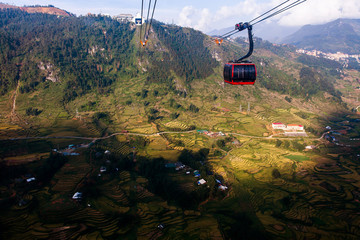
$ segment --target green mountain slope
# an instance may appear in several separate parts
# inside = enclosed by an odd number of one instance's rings
[[[117,109],[126,109],[128,105],[137,110],[139,115],[160,126],[177,117],[187,124],[202,128],[213,127],[218,124],[216,119],[212,124],[200,117],[222,107],[236,112],[240,105],[252,105],[255,114],[265,114],[275,120],[278,113],[269,109],[280,107],[308,112],[325,117],[348,110],[339,90],[338,83],[344,75],[339,74],[341,65],[333,61],[302,56],[295,53],[295,49],[288,46],[275,45],[259,39],[255,40],[255,52],[251,58],[258,66],[258,80],[254,86],[239,87],[222,84],[222,66],[226,61],[237,58],[245,53],[248,47],[244,39],[239,38],[231,42],[226,41],[220,46],[216,45],[210,37],[192,29],[155,22],[147,48],[139,47],[139,28],[129,23],[120,23],[108,17],[59,17],[42,14],[31,14],[14,10],[5,10],[0,12],[0,51],[1,93],[3,97],[1,110],[4,116],[8,116],[11,109],[16,110],[19,116],[29,120],[55,118],[60,114],[70,117],[81,115],[91,117],[94,112],[108,112],[115,130],[125,128]],[[318,119],[313,121],[302,121],[313,128],[317,128]],[[13,101],[16,95],[16,109],[9,102]],[[6,117],[4,121],[10,120]]]

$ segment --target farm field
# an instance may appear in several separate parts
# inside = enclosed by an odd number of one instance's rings
[[[198,132],[168,134],[158,136],[140,137],[125,134],[96,142],[92,147],[75,150],[81,155],[65,157],[66,161],[45,182],[36,181],[28,184],[19,180],[11,185],[2,180],[1,193],[2,209],[3,214],[0,219],[2,230],[1,237],[8,239],[43,239],[65,237],[69,239],[116,239],[219,239],[228,238],[235,239],[240,236],[254,236],[258,239],[264,237],[268,239],[290,238],[295,239],[324,237],[338,239],[356,239],[360,234],[360,218],[355,210],[359,207],[360,197],[360,178],[358,174],[357,158],[350,155],[341,153],[330,147],[326,154],[321,153],[329,146],[319,145],[319,150],[305,152],[299,148],[312,142],[308,139],[289,140],[265,139],[230,136],[222,150],[218,145],[218,140]],[[66,147],[72,141],[68,139],[56,139],[49,142],[43,141],[41,146],[29,153],[39,157],[37,161],[22,162],[22,166],[35,176],[35,169],[42,164],[49,153],[41,154],[41,150],[45,145]],[[165,167],[166,163],[175,163],[180,161],[185,165],[185,169],[177,170]],[[193,176],[196,169],[207,183],[199,186],[196,182],[200,179]],[[82,192],[85,196],[80,200],[71,199],[75,192]],[[228,189],[221,192],[215,179],[220,180]],[[184,126],[170,122],[170,127],[179,128]],[[23,171],[23,175],[12,177],[16,179],[23,178],[27,173]],[[38,143],[32,139],[26,145]],[[99,171],[105,165],[106,172]],[[11,186],[12,195],[7,195]],[[341,232],[346,228],[352,232]],[[210,149],[207,153],[201,149]],[[215,152],[221,153],[218,157]]]
[[[360,205],[360,183],[357,147],[345,148],[316,137],[295,138],[272,135],[271,123],[281,121],[288,124],[295,123],[313,126],[318,120],[315,116],[307,112],[285,107],[273,109],[270,105],[252,106],[250,113],[238,111],[239,103],[229,97],[209,103],[209,96],[192,98],[195,105],[201,107],[198,114],[184,110],[190,105],[183,100],[179,100],[178,116],[169,116],[175,107],[170,105],[170,98],[165,94],[157,96],[149,95],[148,99],[156,99],[157,103],[149,109],[143,105],[147,102],[136,94],[138,90],[115,90],[116,99],[106,95],[100,101],[90,94],[78,99],[66,111],[52,112],[46,124],[42,124],[43,119],[29,118],[33,128],[25,128],[20,125],[3,123],[0,128],[3,139],[1,143],[0,206],[2,213],[0,217],[0,238],[8,239],[227,239],[357,239],[360,235],[358,209]],[[349,137],[357,136],[360,128],[353,120]],[[93,101],[97,108],[109,106],[109,112],[96,112],[88,101]],[[43,139],[10,140],[22,136],[50,137]],[[346,135],[337,138],[345,144],[354,144]],[[127,94],[135,94],[138,100],[131,102]],[[82,193],[81,199],[72,199],[76,192]],[[311,150],[304,150],[308,145],[316,147]],[[338,129],[345,128],[338,122]],[[126,100],[128,104],[117,104]],[[26,182],[34,177],[34,181]]]

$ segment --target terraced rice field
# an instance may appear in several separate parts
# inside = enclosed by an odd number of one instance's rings
[[[216,172],[226,171],[228,179],[230,176],[237,178],[243,189],[247,189],[249,200],[257,216],[264,226],[267,232],[271,233],[280,238],[288,239],[296,237],[297,239],[306,238],[317,238],[321,236],[327,239],[356,239],[359,235],[359,228],[357,224],[360,218],[353,210],[358,206],[360,195],[350,191],[359,187],[360,177],[353,172],[351,161],[339,161],[339,155],[332,155],[331,158],[336,158],[336,161],[311,154],[276,148],[272,145],[262,143],[260,147],[250,141],[243,144],[241,148],[230,151],[225,161],[214,161],[214,165],[219,165]],[[274,177],[273,172],[274,168],[279,170],[279,178]],[[352,229],[347,234],[341,233],[341,229]],[[228,162],[236,171],[229,170]],[[248,174],[241,174],[239,170]]]
[[[183,123],[176,121],[171,121],[173,122],[169,122],[163,125],[166,127],[172,129],[178,129],[183,131],[188,130],[189,130],[189,126]]]
[[[1,239],[204,239],[238,239],[229,235],[238,229],[246,233],[265,232],[276,239],[358,239],[360,235],[360,217],[358,213],[360,198],[360,179],[357,167],[357,158],[350,161],[340,154],[322,155],[316,152],[308,152],[296,151],[291,144],[286,149],[283,144],[279,147],[275,147],[275,140],[241,139],[241,145],[227,152],[220,158],[213,157],[204,163],[210,169],[200,168],[202,176],[208,181],[207,186],[198,186],[193,175],[186,175],[184,171],[166,170],[166,178],[155,186],[161,186],[170,181],[177,190],[196,198],[200,191],[209,191],[209,197],[190,210],[178,207],[176,201],[163,195],[157,195],[153,183],[157,178],[147,178],[141,174],[141,161],[124,162],[120,170],[115,170],[115,165],[121,158],[105,163],[105,158],[87,159],[95,154],[85,154],[69,157],[68,161],[54,176],[50,182],[38,189],[34,187],[24,195],[19,195],[26,203],[20,206],[17,198],[12,206],[0,213]],[[162,150],[155,145],[167,142],[157,135],[158,140],[148,139],[149,144],[144,149],[157,156],[175,155],[170,161],[175,163],[182,149],[198,149],[201,145],[211,147],[216,140],[197,134],[178,134],[167,134],[166,139],[172,142],[169,146],[178,150]],[[127,155],[132,151],[128,141],[134,141],[126,135],[95,143],[96,152],[110,151],[114,156]],[[84,186],[84,182],[90,184],[89,191],[82,201],[72,200],[72,194]],[[220,191],[217,184],[211,185],[215,178],[219,178],[229,189],[225,191]],[[104,164],[108,164],[110,170],[98,177],[98,169]],[[8,187],[0,187],[1,194],[7,191]],[[180,140],[185,147],[172,144]],[[240,227],[246,222],[250,224],[244,229]],[[158,228],[159,224],[165,225],[164,229]],[[138,153],[142,156],[149,156],[144,153]],[[162,172],[161,165],[157,171]],[[208,169],[212,172],[207,175]]]
[[[74,190],[79,183],[91,169],[90,165],[86,162],[83,156],[74,156],[70,158],[69,162],[65,164],[61,170],[56,174],[55,173],[54,179],[57,183],[52,187],[52,191],[59,192],[70,192]]]

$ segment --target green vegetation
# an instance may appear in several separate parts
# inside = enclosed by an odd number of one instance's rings
[[[158,65],[155,73],[150,73],[151,79],[156,78],[162,78],[162,75],[168,76],[169,75],[166,71],[174,71],[176,75],[180,76],[185,78],[188,83],[195,79],[205,78],[209,76],[214,72],[211,70],[219,64],[212,58],[209,50],[204,45],[205,36],[200,32],[192,29],[175,26],[167,26],[159,22],[154,22],[154,29],[157,33],[159,40],[163,42],[165,46],[169,51],[169,53],[164,53],[162,61],[154,61],[153,64]]]
[[[291,160],[298,161],[298,162],[310,160],[307,156],[299,155],[289,155],[285,156],[285,157]]]
[[[302,61],[292,47],[275,45],[257,38],[253,60],[258,66],[259,79],[254,86],[238,86],[222,85],[222,61],[241,55],[245,50],[246,43],[239,38],[234,42],[224,41],[222,46],[213,45],[211,38],[195,30],[155,22],[146,48],[138,48],[139,28],[103,16],[66,18],[7,10],[0,12],[0,142],[0,215],[1,239],[279,239],[356,239],[360,235],[358,209],[359,205],[358,146],[347,138],[360,136],[360,128],[356,116],[351,114],[344,103],[355,104],[348,91],[355,93],[360,75],[357,71],[333,69],[333,62]],[[309,137],[288,137],[270,127],[275,122],[304,125]],[[346,130],[350,134],[337,137],[340,142],[350,146],[345,150],[328,141],[319,138],[327,125]],[[75,192],[84,193],[81,201],[71,199]],[[46,138],[38,140],[25,138],[38,136]],[[315,146],[312,150],[304,149],[308,145]],[[36,181],[25,181],[34,176]],[[66,149],[70,144],[76,149]],[[204,178],[205,184],[197,183]]]
[[[39,115],[42,111],[43,110],[38,110],[40,109],[29,107],[31,108],[26,109],[26,115],[31,116],[35,116]]]
[[[118,73],[124,71],[131,61],[128,57],[132,50],[130,42],[134,33],[130,28],[129,24],[123,24],[106,17],[97,18],[93,17],[84,17],[78,18],[74,17],[60,18],[54,15],[40,14],[29,14],[23,11],[7,9],[0,11],[0,35],[1,61],[7,64],[1,64],[1,93],[4,94],[15,87],[19,80],[22,84],[19,92],[26,93],[34,90],[38,84],[42,82],[51,75],[57,79],[67,82],[62,100],[66,103],[70,101],[92,89],[96,90],[101,93],[114,82]],[[32,58],[22,57],[31,50]]]

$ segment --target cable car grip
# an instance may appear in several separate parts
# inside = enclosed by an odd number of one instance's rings
[[[252,30],[252,25],[246,22],[247,23],[242,23],[242,22],[235,25],[235,29],[242,31],[246,29],[248,30],[249,45],[249,49],[248,53],[244,56],[240,58],[237,60],[231,61],[233,62],[238,63],[245,62],[249,62],[246,60],[245,59],[251,56],[253,52],[253,48],[254,46]]]

